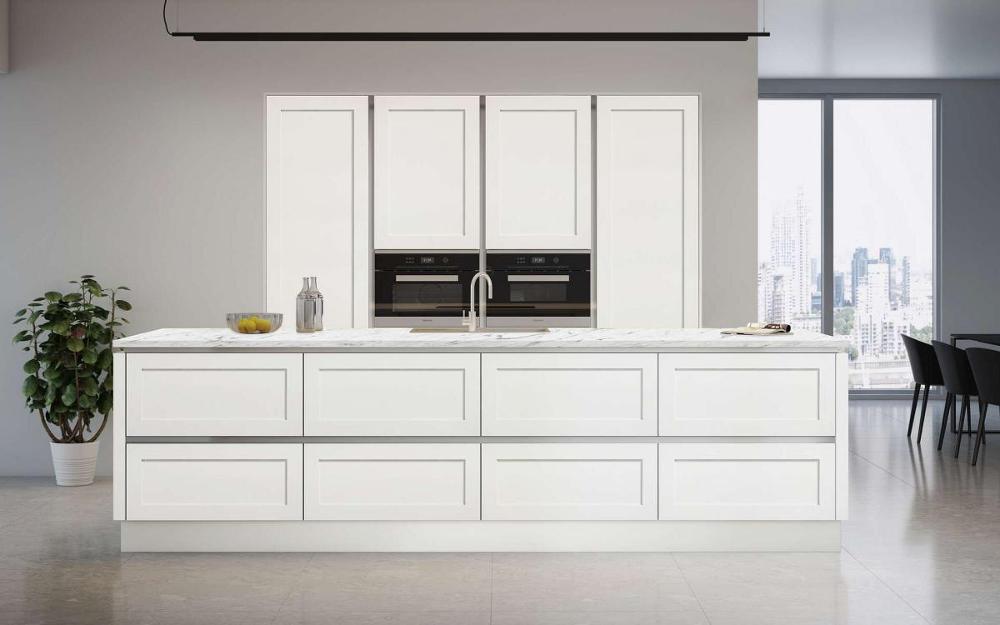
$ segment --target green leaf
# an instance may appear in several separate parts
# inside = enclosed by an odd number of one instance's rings
[[[85,274],[79,277],[81,277],[81,279],[91,279],[95,277],[94,275],[90,274]]]
[[[40,367],[39,361],[33,358],[29,360],[23,365],[23,369],[25,373],[30,374],[36,374]]]
[[[73,406],[77,398],[77,394],[75,386],[71,385],[67,385],[64,389],[61,398],[63,404],[68,407]]]
[[[82,408],[91,408],[95,403],[94,398],[88,395],[81,395],[79,398],[79,406]]]
[[[46,405],[51,406],[56,400],[58,392],[58,388],[55,384],[51,384],[46,388],[45,401]]]
[[[112,349],[108,348],[101,351],[97,363],[97,367],[104,370],[109,370],[112,368],[113,358]]]
[[[13,337],[12,341],[16,343],[19,342],[24,342],[30,340],[32,337],[31,333],[26,330],[21,330]]]
[[[87,377],[82,380],[81,385],[81,389],[85,394],[90,396],[94,396],[98,395],[99,389],[98,385],[95,379],[91,377]]]
[[[100,396],[98,403],[98,411],[102,414],[108,414],[111,410],[113,406],[113,395],[110,393],[105,393]]]
[[[62,296],[62,301],[69,302],[77,302],[83,299],[82,294],[78,293],[70,293]]]
[[[61,371],[57,368],[50,366],[43,371],[43,377],[48,380],[53,381],[57,380],[61,375]]]
[[[81,339],[74,337],[69,337],[66,342],[66,346],[69,351],[76,353],[81,352],[84,348],[84,343]]]
[[[83,352],[82,359],[84,363],[94,365],[98,360],[98,353],[94,350],[88,349]]]
[[[39,389],[38,380],[34,376],[30,376],[25,379],[22,388],[23,395],[29,398],[34,396]]]
[[[22,308],[15,313],[15,317],[19,317],[24,316],[27,312],[27,308]]]
[[[50,291],[45,293],[44,298],[50,302],[54,303],[60,301],[62,297],[61,293],[57,291]]]
[[[116,290],[121,290],[128,291],[132,290],[129,287],[125,286],[120,286],[116,287]]]
[[[124,311],[128,311],[132,310],[132,305],[127,301],[119,299],[115,302],[118,308]]]

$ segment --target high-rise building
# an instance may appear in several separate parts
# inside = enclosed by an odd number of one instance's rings
[[[834,272],[834,291],[833,296],[834,300],[833,304],[835,308],[843,307],[845,303],[844,301],[845,277],[843,272]]]
[[[902,306],[906,307],[911,304],[912,285],[911,280],[911,266],[909,256],[903,256],[901,263],[901,286],[900,301]]]
[[[895,276],[895,260],[892,248],[884,247],[879,249],[879,262],[888,265],[888,281],[890,302],[895,303],[898,298],[898,294]]]
[[[809,237],[811,220],[801,188],[790,205],[772,214],[769,265],[774,277],[772,284],[771,302],[764,302],[772,321],[786,321],[797,315],[811,314],[814,273]]]
[[[869,261],[867,248],[859,247],[853,252],[851,275],[851,304],[857,307],[860,282],[866,275]]]

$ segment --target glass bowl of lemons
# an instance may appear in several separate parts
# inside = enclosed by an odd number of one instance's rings
[[[235,332],[246,334],[265,334],[275,331],[281,327],[283,314],[277,313],[228,313],[226,319],[228,327]]]

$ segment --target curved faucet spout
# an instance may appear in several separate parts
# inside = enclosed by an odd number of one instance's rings
[[[470,287],[470,308],[467,314],[463,311],[463,325],[466,325],[470,331],[475,331],[477,328],[476,303],[477,284],[480,278],[485,278],[487,286],[487,299],[492,299],[493,295],[493,284],[491,278],[486,272],[480,271],[473,276]]]

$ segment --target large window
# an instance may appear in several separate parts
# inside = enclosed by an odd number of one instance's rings
[[[892,389],[908,387],[912,382],[901,335],[906,333],[927,341],[934,337],[934,225],[936,158],[936,101],[923,98],[887,99],[824,96],[792,99],[767,99],[760,101],[759,177],[759,315],[762,320],[787,322],[798,328],[820,330],[851,340],[849,386],[853,389]]]

